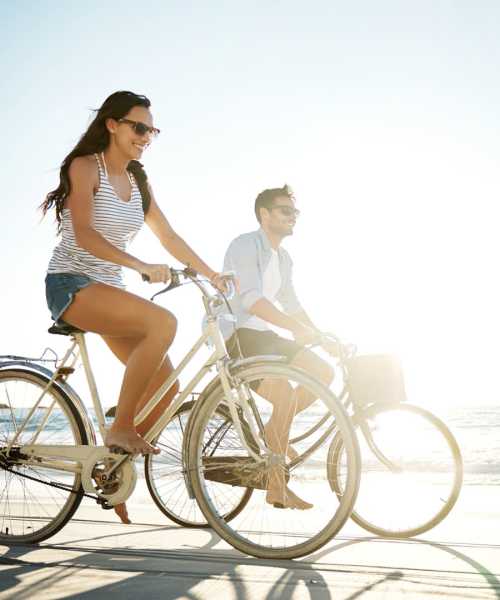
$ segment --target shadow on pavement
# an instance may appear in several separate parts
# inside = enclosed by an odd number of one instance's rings
[[[428,570],[411,569],[356,565],[337,564],[332,561],[344,548],[365,543],[380,542],[380,538],[371,537],[339,542],[304,559],[292,561],[264,560],[247,557],[235,550],[213,548],[220,540],[211,530],[205,530],[210,539],[202,546],[185,549],[163,550],[156,548],[117,547],[93,548],[91,542],[120,537],[126,545],[126,535],[178,529],[175,527],[158,527],[115,534],[70,540],[63,544],[45,544],[41,546],[11,546],[0,558],[0,593],[7,598],[11,597],[17,600],[28,600],[50,590],[65,589],[65,598],[103,598],[132,597],[136,600],[159,597],[165,600],[181,597],[200,599],[199,585],[211,581],[214,587],[225,586],[228,593],[224,596],[242,600],[256,597],[269,599],[291,600],[300,588],[301,596],[322,600],[338,599],[353,600],[371,592],[387,592],[395,581],[400,589],[401,583],[430,585],[437,595],[450,596],[460,583],[453,580],[453,572],[445,578],[431,577]],[[406,543],[423,545],[448,553],[471,567],[484,578],[485,586],[475,586],[478,590],[491,592],[500,600],[500,580],[483,565],[461,552],[444,544],[422,540],[413,540]],[[60,551],[62,557],[52,562],[36,562],[36,556],[31,559],[28,555],[37,549]],[[264,595],[257,595],[255,585],[267,590]],[[330,563],[317,562],[327,557],[333,557]],[[251,568],[242,572],[242,566]],[[467,591],[472,592],[472,585]]]

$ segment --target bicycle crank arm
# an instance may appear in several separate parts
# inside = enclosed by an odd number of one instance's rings
[[[135,486],[137,477],[135,466],[129,459],[124,462],[124,455],[111,453],[108,449],[102,446],[98,447],[85,445],[76,446],[54,445],[40,445],[36,444],[19,447],[19,454],[35,460],[37,467],[81,473],[82,485],[85,492],[92,494],[96,494],[105,500],[107,504],[113,506],[125,501],[131,494]],[[100,492],[97,488],[94,475],[96,465],[110,464],[115,463],[119,474],[116,487],[111,493]]]

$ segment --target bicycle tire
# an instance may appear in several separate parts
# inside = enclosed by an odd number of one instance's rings
[[[188,528],[206,528],[210,527],[198,506],[195,498],[190,496],[185,480],[186,472],[182,455],[182,441],[188,418],[195,403],[191,401],[182,404],[178,410],[153,443],[162,450],[159,455],[147,455],[144,463],[146,483],[152,498],[159,510],[168,518],[175,523]],[[224,520],[230,520],[239,514],[249,500],[253,492],[252,488],[242,488],[242,493],[235,494],[235,506],[224,515]],[[203,402],[203,394],[197,401]]]
[[[346,487],[344,495],[338,501],[338,506],[332,500],[336,497],[331,491],[326,469],[320,459],[316,460],[320,466],[313,465],[308,454],[311,446],[301,451],[304,458],[302,466],[292,466],[297,462],[293,460],[287,466],[290,483],[309,483],[314,493],[315,503],[311,510],[298,511],[280,510],[267,503],[262,493],[268,491],[268,483],[263,483],[266,475],[255,468],[254,485],[261,486],[238,517],[229,522],[223,519],[217,506],[217,500],[211,494],[213,474],[210,465],[204,465],[201,451],[206,436],[210,436],[211,417],[219,404],[224,404],[225,399],[221,384],[215,387],[205,400],[194,408],[185,438],[188,450],[188,467],[192,488],[199,505],[209,524],[228,543],[240,551],[260,558],[283,559],[297,558],[315,551],[331,540],[349,517],[354,504],[359,483],[359,449],[352,426],[343,407],[327,388],[307,375],[303,370],[269,361],[233,368],[232,375],[247,391],[251,383],[263,380],[271,381],[278,380],[279,385],[302,387],[328,407],[334,417],[337,430],[341,432],[346,442]],[[220,460],[241,460],[238,466],[231,471],[234,481],[229,480],[224,483],[235,485],[238,478],[246,477],[253,466],[246,450],[235,446],[239,454],[234,457],[215,457]],[[265,416],[265,408],[257,407],[259,414]],[[321,444],[314,455],[321,457]],[[300,514],[305,516],[307,523],[302,524]],[[252,519],[257,510],[262,515]],[[300,427],[299,419],[292,421]],[[293,511],[293,520],[287,519]],[[325,514],[332,509],[334,515]],[[260,531],[264,526],[271,529]],[[251,521],[253,529],[247,528]],[[311,526],[315,529],[311,535]]]
[[[373,405],[364,410],[361,417],[364,421],[373,423],[372,427],[378,426],[378,436],[375,442],[380,444],[383,453],[397,466],[405,465],[406,470],[392,474],[385,467],[375,465],[368,452],[364,453],[361,441],[362,457],[370,465],[362,464],[360,487],[356,504],[351,515],[353,521],[367,531],[381,537],[404,539],[419,535],[433,528],[447,516],[457,501],[461,489],[463,477],[463,463],[459,447],[455,438],[444,422],[429,411],[414,405],[403,403],[396,405]],[[342,440],[338,436],[330,446],[331,459],[328,464],[338,465],[342,454]],[[332,488],[337,494],[342,492],[343,487],[335,467],[331,471]],[[393,436],[396,441],[384,443],[383,438],[391,426],[395,429]],[[425,496],[425,489],[430,490],[436,498],[431,507]],[[412,451],[415,446],[417,453],[429,452],[427,460],[420,455],[413,458]],[[376,495],[381,489],[383,493],[383,500]],[[399,456],[395,447],[400,440]],[[417,434],[422,436],[421,442],[416,438]],[[417,521],[410,525],[410,519]],[[403,449],[407,453],[402,456]]]
[[[37,543],[54,535],[71,519],[83,499],[80,474],[44,469],[32,463],[28,466],[6,461],[3,449],[38,397],[47,384],[48,378],[27,369],[13,367],[0,372],[0,490],[0,538],[0,543]],[[56,383],[47,393],[47,400],[42,400],[43,408],[49,406],[49,398],[53,408],[37,440],[41,444],[53,443],[75,445],[88,444],[88,437],[81,417],[70,398],[59,389]],[[72,489],[67,491],[22,477],[22,472],[49,483],[58,478],[60,483]],[[43,422],[42,406],[30,418],[31,428],[38,422]],[[30,430],[26,429],[21,433],[20,446],[29,442]],[[7,465],[12,470],[6,470],[3,465]]]

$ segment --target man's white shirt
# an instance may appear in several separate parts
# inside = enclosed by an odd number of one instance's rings
[[[282,283],[280,270],[279,257],[278,252],[271,247],[271,257],[263,275],[263,294],[265,298],[274,304]],[[249,328],[261,331],[266,331],[270,329],[269,324],[265,321],[254,315],[253,314],[245,324],[245,328]]]

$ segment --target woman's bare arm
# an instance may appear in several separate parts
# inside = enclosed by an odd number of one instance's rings
[[[152,189],[149,187],[151,198],[151,203],[145,219],[147,224],[165,249],[175,258],[185,265],[188,265],[198,272],[204,275],[212,281],[216,277],[217,273],[211,269],[172,227],[156,202]]]

